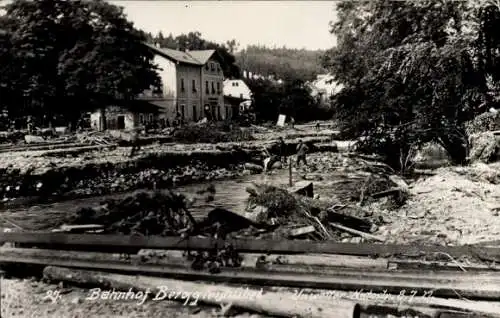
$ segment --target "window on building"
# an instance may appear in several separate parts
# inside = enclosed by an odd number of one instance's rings
[[[217,117],[220,121],[221,117],[221,106],[218,106],[217,109]]]
[[[209,66],[208,62],[205,66],[205,68],[208,72],[209,68]]]
[[[185,105],[181,105],[181,119],[184,120],[185,118]]]
[[[193,120],[196,121],[197,121],[197,106],[195,103],[192,107],[193,116]]]
[[[221,93],[220,82],[217,82],[217,93],[220,94]]]
[[[239,83],[237,82],[233,83],[236,84],[234,86],[238,87],[239,85]]]
[[[149,122],[152,123],[153,121],[153,114],[149,114]]]
[[[185,79],[181,78],[181,91],[184,92],[185,90],[184,80]]]
[[[211,89],[212,87],[211,91],[212,89],[212,94],[215,94],[215,86],[213,80],[211,83]]]
[[[193,78],[192,83],[192,92],[195,93],[197,92],[196,86],[196,82]]]
[[[215,71],[215,63],[210,63],[211,71]]]
[[[205,83],[206,90],[206,94],[209,94],[209,83],[207,80]]]
[[[235,87],[236,85],[235,81],[234,83],[233,81],[232,86]]]

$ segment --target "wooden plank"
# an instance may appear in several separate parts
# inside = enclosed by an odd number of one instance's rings
[[[346,227],[340,224],[333,223],[329,223],[331,226],[335,228],[361,237],[369,240],[373,240],[381,242],[385,242],[385,238],[356,230],[348,227]]]
[[[83,283],[108,289],[110,288],[123,291],[134,290],[143,292],[148,291],[153,299],[160,300],[165,299],[182,302],[186,304],[194,305],[199,303],[212,304],[224,308],[226,304],[239,308],[274,316],[289,317],[330,318],[360,318],[360,306],[354,301],[337,299],[329,302],[316,303],[299,299],[292,299],[293,295],[284,295],[280,293],[264,292],[258,289],[252,290],[220,285],[213,285],[176,280],[114,274],[92,271],[88,271],[54,267],[46,267],[44,271],[44,278],[55,281],[62,281],[79,284]],[[175,296],[176,292],[182,295]]]
[[[315,227],[311,225],[311,226],[302,227],[295,229],[290,230],[289,235],[291,237],[295,237],[306,234],[313,233],[316,231]]]
[[[431,256],[437,253],[445,253],[456,258],[466,255],[500,260],[500,248],[477,247],[473,246],[403,245],[396,244],[350,243],[341,243],[328,241],[318,242],[305,241],[275,240],[230,239],[226,240],[192,237],[184,239],[177,237],[143,236],[80,234],[23,232],[12,232],[8,233],[0,233],[0,242],[23,243],[49,247],[56,244],[60,248],[66,246],[70,249],[76,246],[84,247],[158,249],[187,250],[208,250],[218,247],[222,247],[229,242],[239,253],[256,253],[291,254],[311,253],[316,254],[333,254],[378,257],[402,256],[411,257]]]
[[[155,276],[175,277],[180,279],[213,281],[240,284],[253,284],[267,286],[277,286],[306,288],[348,290],[352,291],[369,290],[375,293],[399,294],[412,295],[423,295],[432,290],[433,296],[454,298],[461,297],[472,299],[498,300],[500,296],[500,276],[487,273],[426,273],[362,272],[350,270],[341,270],[325,274],[320,272],[312,273],[302,273],[254,271],[243,271],[235,269],[225,268],[218,274],[212,274],[202,271],[196,271],[179,266],[172,266],[164,264],[140,264],[79,259],[52,255],[48,257],[40,256],[34,257],[14,255],[7,253],[0,253],[0,262],[17,264],[21,263],[51,266],[58,266],[115,272],[121,272]]]

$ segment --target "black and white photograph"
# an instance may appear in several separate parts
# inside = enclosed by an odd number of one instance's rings
[[[247,1],[59,0],[0,0],[0,318],[184,318],[500,318],[500,0]]]

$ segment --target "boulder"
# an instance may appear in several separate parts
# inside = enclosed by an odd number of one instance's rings
[[[256,172],[261,172],[263,171],[263,167],[259,165],[251,163],[245,163],[244,168],[245,166],[245,169]]]
[[[484,132],[482,133],[472,134],[469,141],[470,143],[470,147],[469,160],[472,162],[482,162],[487,163],[495,161],[500,158],[500,137],[495,135],[491,132]]]
[[[24,139],[27,144],[40,143],[41,143],[45,142],[44,138],[40,136],[30,135],[25,135]]]
[[[278,161],[278,162],[273,163],[272,167],[270,168],[275,169],[282,169],[283,167],[282,163]]]

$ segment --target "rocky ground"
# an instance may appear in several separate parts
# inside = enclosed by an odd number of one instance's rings
[[[497,240],[500,233],[500,185],[500,163],[478,164],[465,168],[449,167],[437,169],[434,175],[419,179],[411,187],[409,200],[395,213],[387,213],[390,223],[385,227],[378,230],[387,237],[389,241],[402,243],[417,242],[425,244],[437,243],[449,245],[455,245],[472,244],[486,241]],[[374,203],[370,208],[375,209],[381,203]]]

